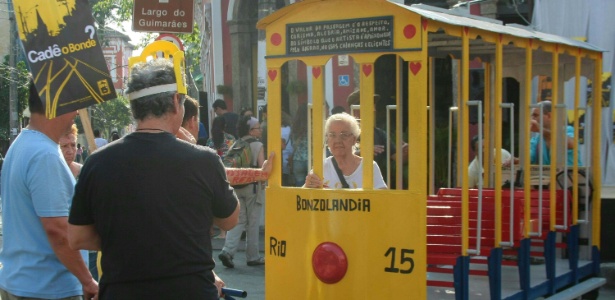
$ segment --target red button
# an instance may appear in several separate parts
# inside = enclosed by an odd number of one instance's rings
[[[312,264],[315,275],[324,283],[331,284],[339,282],[345,275],[347,271],[348,265],[347,257],[341,247],[334,243],[330,242],[324,242],[317,246],[312,257]]]

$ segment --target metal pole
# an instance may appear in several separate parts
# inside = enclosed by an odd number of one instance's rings
[[[391,150],[389,146],[391,141],[390,130],[391,132],[391,125],[390,123],[391,119],[390,115],[392,110],[397,110],[397,105],[386,105],[386,142],[385,146],[386,150],[386,163],[387,167],[386,182],[388,187],[391,188],[390,182],[391,176]],[[400,147],[396,147],[398,153],[401,149]],[[396,140],[397,145],[400,145],[397,142],[400,140]],[[399,154],[397,157],[401,157]]]
[[[449,122],[448,143],[448,166],[447,187],[451,188],[452,180],[452,161],[453,149],[452,145],[453,125],[452,123],[453,119],[453,113],[455,113],[458,111],[458,107],[450,107],[449,110]]]
[[[20,129],[17,110],[18,106],[17,78],[16,67],[17,41],[16,40],[17,36],[16,21],[13,7],[12,0],[8,0],[8,5],[10,28],[10,50],[9,48],[10,55],[9,59],[10,71],[9,96],[9,118],[10,142],[12,142],[19,133]]]
[[[477,220],[476,245],[476,249],[468,249],[467,252],[471,254],[479,255],[481,247],[482,225],[482,212],[483,190],[483,178],[482,173],[479,177],[478,186],[478,195]],[[478,112],[478,137],[479,135],[477,151],[476,150],[481,170],[483,169],[483,148],[484,150],[483,141],[483,121],[482,117],[483,113],[482,108],[482,101],[475,100],[467,101],[467,106],[477,106]],[[496,222],[501,222],[501,220],[496,220]]]

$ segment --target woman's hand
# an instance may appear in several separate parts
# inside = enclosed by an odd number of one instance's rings
[[[306,177],[306,179],[305,183],[303,187],[310,188],[322,188],[322,181],[319,177],[319,176],[313,173],[313,171],[310,171]]]

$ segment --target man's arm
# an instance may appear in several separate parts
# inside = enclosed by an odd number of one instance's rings
[[[230,230],[234,228],[238,221],[238,219],[240,208],[240,203],[238,202],[235,210],[229,217],[225,218],[220,218],[214,217],[213,221],[214,225],[215,225],[221,229],[226,231]]]
[[[70,248],[76,250],[80,249],[89,250],[94,250],[99,251],[101,246],[101,241],[99,235],[95,229],[94,225],[76,225],[68,224],[68,240]]]
[[[41,217],[40,219],[47,236],[50,244],[54,252],[62,264],[79,280],[83,287],[84,295],[84,299],[90,299],[98,293],[98,283],[94,280],[79,251],[77,250],[72,250],[69,246],[67,235],[68,235],[68,217]]]
[[[550,147],[551,135],[551,130],[543,127],[542,135],[547,147]],[[566,145],[567,149],[573,149],[575,143],[574,138],[570,136],[567,131],[566,140]],[[531,131],[538,132],[540,132],[539,129],[535,131],[531,129]],[[572,135],[574,135],[574,132],[572,132]],[[534,124],[531,125],[534,127]],[[531,121],[534,122],[536,121]]]
[[[573,149],[574,147],[575,141],[574,136],[574,127],[570,126],[567,126],[566,129],[566,143],[567,149]]]
[[[221,289],[226,286],[223,280],[212,270],[213,276],[214,274],[214,280],[215,278],[214,284],[216,287],[218,291],[218,295],[221,296],[222,296],[222,292]]]
[[[265,181],[267,180],[272,169],[273,165],[274,152],[271,152],[269,159],[265,160],[261,168],[262,169],[253,169],[247,168],[243,169],[235,168],[225,168],[228,181],[232,185],[237,185],[250,183],[258,181]]]
[[[272,152],[267,160],[263,162],[261,169],[252,169],[226,168],[226,173],[228,181],[232,185],[238,185],[250,183],[258,181],[266,181],[268,178],[271,171],[273,162],[274,152]],[[196,139],[186,130],[181,126],[176,136],[180,139],[196,144]]]

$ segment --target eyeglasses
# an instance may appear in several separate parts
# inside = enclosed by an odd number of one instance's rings
[[[345,141],[354,136],[352,133],[346,132],[342,132],[338,134],[333,132],[330,132],[326,134],[326,136],[327,138],[333,140],[339,137],[342,141]]]
[[[259,127],[254,127],[256,128],[251,128],[251,130],[259,129],[260,130],[263,128]]]

